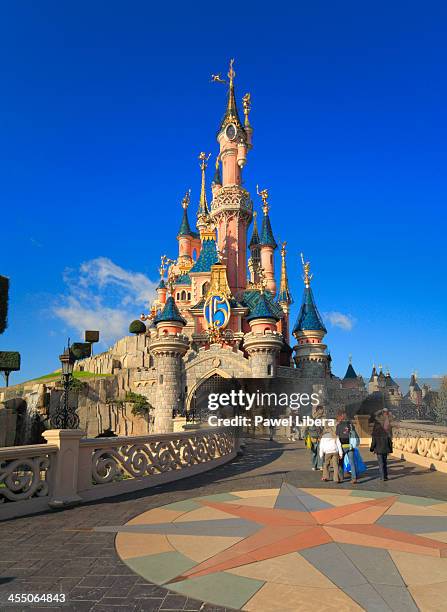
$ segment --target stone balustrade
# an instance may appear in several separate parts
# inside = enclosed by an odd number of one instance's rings
[[[426,467],[447,473],[447,427],[439,426],[408,421],[399,421],[393,425],[393,454],[399,457]]]
[[[201,473],[229,461],[236,456],[239,446],[236,430],[224,427],[151,435],[108,438],[84,438],[81,430],[51,430],[44,433],[47,444],[0,449],[0,520],[34,513],[53,508],[58,508],[148,488]]]
[[[58,450],[58,446],[51,444],[34,445],[0,448],[0,518],[7,518],[10,514],[8,510],[13,505],[17,514],[22,514],[24,510],[32,506],[34,513],[47,508],[50,499],[52,480],[52,475]]]

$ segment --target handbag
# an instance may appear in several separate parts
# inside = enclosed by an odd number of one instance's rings
[[[357,448],[354,448],[354,458],[357,477],[362,474],[368,469],[362,458]],[[345,453],[343,460],[344,470],[346,472],[351,472],[351,466],[349,458],[349,453]]]
[[[360,444],[360,439],[354,427],[352,427],[350,431],[349,443],[350,443],[351,448],[356,449]]]

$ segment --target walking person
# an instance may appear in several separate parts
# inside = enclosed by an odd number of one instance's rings
[[[372,439],[370,449],[370,451],[376,454],[378,463],[380,480],[384,481],[388,481],[388,467],[387,462],[388,454],[392,452],[392,441],[391,437],[380,422],[376,420],[373,427],[372,434]]]
[[[347,455],[351,469],[351,484],[356,484],[358,481],[355,458],[355,453],[353,445],[351,443],[351,439],[355,436],[357,436],[354,426],[351,421],[347,416],[346,411],[342,410],[337,414],[337,420],[336,433],[340,441],[343,451],[343,460],[346,454]],[[342,461],[340,467],[340,475],[342,481],[344,478],[344,461]]]
[[[330,481],[330,469],[332,466],[333,472],[333,480],[337,483],[341,482],[339,470],[339,464],[343,457],[343,450],[339,439],[334,428],[328,427],[324,431],[319,443],[319,453],[320,457],[323,461],[323,472],[322,481]]]
[[[314,424],[308,426],[305,431],[306,446],[311,452],[311,463],[313,472],[322,468],[322,462],[319,453],[319,445],[323,429],[323,427]],[[324,410],[322,406],[317,406],[312,417],[315,420],[324,418]]]

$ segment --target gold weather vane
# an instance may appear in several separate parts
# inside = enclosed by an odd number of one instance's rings
[[[211,153],[208,154],[208,157],[205,152],[201,152],[198,157],[201,163],[200,164],[200,168],[202,171],[202,172],[207,168],[208,162],[211,156]]]
[[[230,59],[229,69],[228,73],[228,77],[230,81],[230,86],[234,85],[233,84],[233,81],[236,75],[236,74],[233,68],[234,61],[235,61],[233,57],[232,59]]]
[[[303,269],[304,274],[303,278],[306,289],[310,287],[310,283],[314,275],[310,273],[310,262],[305,262],[303,253],[301,253],[301,258]]]
[[[188,189],[185,194],[185,195],[182,200],[182,205],[183,209],[187,209],[190,203],[190,201],[191,189]]]
[[[249,114],[251,110],[251,94],[247,92],[243,97],[242,99],[243,103],[243,108],[245,119],[245,126],[250,126],[249,119]]]
[[[256,185],[257,195],[261,197],[263,204],[262,208],[263,208],[264,215],[267,215],[269,211],[268,196],[269,198],[268,189],[259,190],[259,185]]]
[[[211,82],[216,82],[226,84],[226,80],[221,77],[221,73],[216,73],[218,74],[211,74]]]

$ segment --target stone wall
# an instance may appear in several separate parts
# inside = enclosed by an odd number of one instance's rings
[[[105,352],[97,354],[92,357],[78,361],[74,369],[83,371],[82,370],[98,374],[111,374],[120,369],[146,367],[150,367],[150,358],[149,351],[150,337],[146,334],[140,335],[126,336],[119,340]]]

